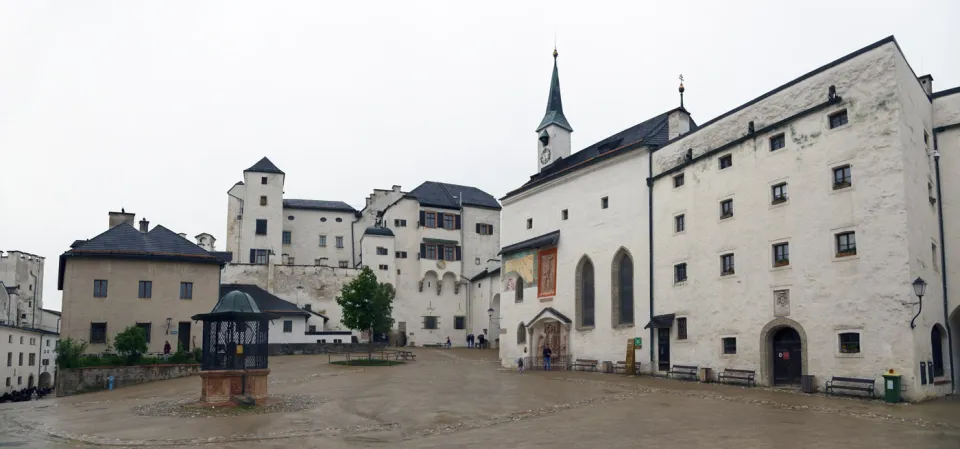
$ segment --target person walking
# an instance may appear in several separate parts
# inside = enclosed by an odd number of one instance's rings
[[[483,349],[484,349],[485,337],[483,334],[479,334],[477,338],[478,338],[478,344],[479,342],[478,348]]]
[[[545,371],[551,371],[551,361],[552,351],[548,345],[544,345],[543,353],[544,363],[544,367]]]
[[[445,345],[447,349],[451,348],[452,344],[449,335],[446,340],[446,341]]]
[[[472,334],[468,334],[466,338],[468,348],[473,348],[474,339],[474,335],[471,333]]]
[[[522,356],[517,360],[518,370],[518,374],[522,374],[523,373],[524,365],[524,359]]]
[[[163,349],[164,355],[169,355],[171,351],[171,346],[169,342],[170,341],[166,341],[164,346]]]

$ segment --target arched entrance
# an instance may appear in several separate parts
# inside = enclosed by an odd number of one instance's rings
[[[807,340],[805,332],[800,324],[795,321],[785,318],[777,318],[766,325],[761,332],[760,338],[761,356],[761,364],[760,383],[767,385],[800,385],[802,375],[806,374],[807,366]]]
[[[33,388],[34,386],[34,375],[32,374],[30,374],[28,379],[28,383],[27,388]]]
[[[537,369],[538,364],[542,363],[542,354],[544,347],[549,346],[553,353],[551,357],[554,370],[565,370],[569,362],[569,344],[571,320],[551,307],[545,308],[526,325],[526,330],[529,336],[526,342],[528,349],[528,357],[532,358],[531,369]]]
[[[52,376],[49,372],[45,372],[40,374],[39,379],[39,388],[52,388]]]

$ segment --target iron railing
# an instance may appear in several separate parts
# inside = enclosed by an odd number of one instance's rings
[[[569,370],[572,364],[572,356],[568,355],[562,355],[558,356],[552,356],[550,359],[551,371],[564,371]],[[524,357],[524,370],[531,370],[540,371],[545,370],[545,359],[542,357]]]

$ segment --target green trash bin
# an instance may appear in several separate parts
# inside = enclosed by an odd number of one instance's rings
[[[892,369],[883,375],[884,381],[884,401],[890,403],[899,403],[901,400],[901,375],[897,373]]]

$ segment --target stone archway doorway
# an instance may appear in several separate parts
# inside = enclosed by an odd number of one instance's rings
[[[45,372],[40,374],[39,379],[39,388],[52,388],[52,376],[49,372]]]
[[[769,386],[778,385],[800,385],[802,376],[808,373],[807,338],[803,327],[796,321],[781,317],[773,320],[763,327],[760,336],[760,344],[761,352],[760,365],[761,369],[758,378],[758,383]]]

